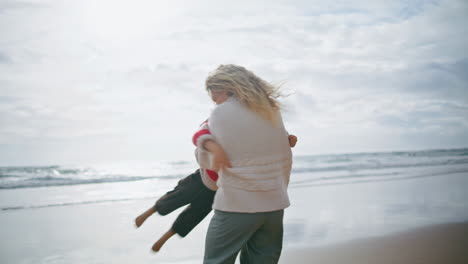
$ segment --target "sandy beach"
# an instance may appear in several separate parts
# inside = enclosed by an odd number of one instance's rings
[[[291,206],[285,211],[284,228],[284,246],[280,263],[385,263],[406,263],[410,264],[445,263],[455,264],[468,263],[468,195],[467,191],[468,179],[466,173],[455,173],[441,176],[417,177],[386,181],[351,182],[321,185],[292,184],[290,190]],[[3,204],[14,204],[20,199],[34,203],[49,202],[53,197],[66,200],[67,195],[104,196],[131,188],[136,191],[154,187],[159,182],[140,181],[132,183],[120,182],[115,183],[0,190],[0,202],[4,208],[0,213],[0,235],[2,239],[0,250],[0,263],[123,263],[202,263],[205,235],[211,214],[185,238],[174,237],[156,254],[150,251],[152,244],[168,229],[180,210],[166,216],[152,216],[141,228],[136,229],[133,221],[137,215],[151,206],[158,195],[153,198],[132,199],[127,201],[83,202],[79,204],[68,203],[28,208],[7,208]],[[310,178],[307,174],[293,175],[298,180]]]
[[[5,238],[1,245],[1,263],[172,263],[201,263],[203,254],[204,238],[208,221],[206,220],[185,239],[176,237],[169,241],[159,254],[150,252],[150,247],[157,237],[170,226],[174,216],[161,217],[156,216],[137,231],[131,222],[137,207],[141,207],[142,202],[124,202],[120,203],[48,208],[39,210],[35,209],[3,213],[0,218],[2,225],[1,237]],[[307,263],[338,264],[342,263],[361,264],[365,263],[386,264],[442,264],[446,263],[457,264],[468,263],[468,222],[432,225],[372,238],[356,239],[340,243],[333,243],[322,246],[310,246],[292,247],[286,245],[279,263]]]

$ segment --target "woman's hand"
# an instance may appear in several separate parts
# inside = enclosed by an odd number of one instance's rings
[[[222,169],[226,167],[226,168],[230,168],[232,167],[228,159],[226,154],[222,148],[219,144],[212,140],[208,140],[204,142],[203,147],[212,153],[213,157],[212,164],[212,170],[217,172]]]
[[[221,152],[213,152],[212,170],[216,171],[217,172],[224,168],[231,168],[231,165],[224,151],[219,151]]]
[[[289,144],[291,148],[295,147],[295,146],[297,142],[297,137],[294,135],[288,135]]]

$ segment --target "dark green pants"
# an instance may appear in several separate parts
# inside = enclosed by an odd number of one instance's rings
[[[270,212],[254,213],[243,213],[227,212],[215,210],[213,218],[211,219],[206,238],[205,249],[204,264],[230,264],[235,262],[237,254],[241,251],[240,260],[241,264],[254,263],[260,263],[264,264],[273,263],[278,263],[282,248],[283,232],[283,218],[284,210]]]
[[[167,193],[157,201],[154,207],[157,212],[162,215],[166,215],[183,206],[188,205],[179,215],[172,226],[173,230],[183,238],[211,212],[215,191],[210,190],[203,184],[199,170],[196,170],[195,172],[179,181],[176,187]]]

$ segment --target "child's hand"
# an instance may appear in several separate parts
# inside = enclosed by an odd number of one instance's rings
[[[293,147],[291,148],[295,147],[295,146],[297,142],[297,137],[294,135],[288,135],[288,138],[290,147]]]

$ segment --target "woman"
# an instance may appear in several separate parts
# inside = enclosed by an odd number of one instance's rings
[[[281,254],[283,233],[283,209],[289,206],[287,190],[292,162],[292,156],[287,134],[282,121],[279,102],[275,99],[279,96],[277,89],[243,67],[234,65],[221,65],[206,79],[206,88],[217,105],[209,117],[209,127],[214,140],[208,139],[200,143],[202,147],[213,154],[213,169],[218,170],[219,178],[217,183],[218,189],[214,199],[213,208],[215,212],[209,226],[206,238],[204,264],[233,263],[237,255],[241,250],[240,263],[277,263]]]

